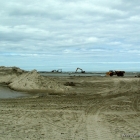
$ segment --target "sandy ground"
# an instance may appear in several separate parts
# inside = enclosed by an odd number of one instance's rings
[[[115,140],[140,139],[140,78],[128,78],[126,77],[122,78],[113,76],[115,77],[54,77],[54,79],[60,81],[63,85],[67,82],[73,82],[76,86],[69,86],[70,90],[62,93],[44,92],[38,91],[35,93],[30,93],[34,96],[25,98],[17,99],[6,99],[0,100],[0,140]]]

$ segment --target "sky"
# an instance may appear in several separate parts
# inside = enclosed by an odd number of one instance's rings
[[[140,71],[140,0],[68,0],[9,0],[1,0],[0,3],[0,66],[16,66],[26,70],[31,70],[35,69],[39,71],[48,71],[60,69],[63,71],[75,71],[77,67],[81,68],[86,71],[102,71],[115,70],[136,71]]]

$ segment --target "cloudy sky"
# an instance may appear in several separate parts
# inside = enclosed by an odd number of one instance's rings
[[[16,66],[27,70],[31,70],[33,69],[50,71],[54,69],[62,69],[63,71],[74,70],[79,67],[86,71],[104,71],[112,69],[114,70],[119,69],[129,71],[140,71],[140,0],[69,0],[5,0],[0,2],[0,66]]]

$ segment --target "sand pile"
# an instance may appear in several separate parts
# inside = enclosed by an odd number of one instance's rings
[[[16,78],[20,75],[25,72],[25,71],[17,67],[7,67],[1,66],[0,69],[0,83],[8,83],[6,84],[10,83]]]
[[[42,76],[35,70],[28,72],[21,69],[17,67],[2,67],[4,66],[0,67],[0,83],[4,83],[9,84],[9,87],[15,90],[22,91],[45,91],[58,92],[62,92],[69,89],[68,88],[62,84],[57,80],[53,78],[48,77],[44,77]]]
[[[62,84],[57,80],[49,77],[44,77],[42,76],[35,70],[28,72],[24,71],[19,68],[15,67],[0,67],[0,74],[1,76],[0,83],[5,83],[9,84],[9,87],[15,90],[22,91],[45,91],[58,92],[62,92],[68,89],[68,87],[67,87]]]

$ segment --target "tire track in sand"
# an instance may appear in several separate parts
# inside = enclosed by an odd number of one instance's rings
[[[99,116],[102,111],[100,111],[106,107],[107,106],[103,103],[107,103],[107,101],[103,100],[97,105],[92,106],[94,107],[90,107],[90,112],[88,112],[87,116],[87,120],[86,124],[87,124],[86,128],[87,130],[88,140],[114,140],[116,139],[112,133],[109,127],[105,126],[105,123],[101,120],[100,116]],[[94,113],[93,111],[96,107],[96,111]]]

